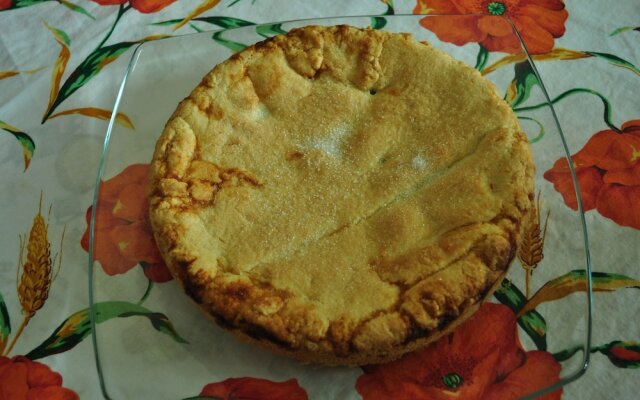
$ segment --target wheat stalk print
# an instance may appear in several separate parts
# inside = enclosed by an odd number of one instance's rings
[[[530,283],[533,271],[544,258],[543,248],[547,229],[548,220],[550,215],[550,211],[548,211],[545,218],[544,226],[541,230],[540,209],[540,192],[538,192],[536,203],[525,220],[520,237],[520,241],[517,252],[517,256],[521,262],[525,273],[525,297],[530,298]]]
[[[47,221],[42,216],[42,194],[41,192],[38,212],[33,221],[29,236],[19,234],[20,246],[16,276],[18,297],[23,316],[23,320],[19,327],[10,344],[4,353],[6,355],[10,353],[21,334],[31,319],[44,305],[49,295],[51,285],[59,272],[62,260],[62,247],[64,239],[65,228],[62,233],[59,253],[51,257],[51,245],[48,239],[48,219],[51,212],[51,206],[49,207]]]

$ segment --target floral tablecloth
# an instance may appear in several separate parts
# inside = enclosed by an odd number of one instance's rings
[[[139,43],[174,35],[274,21],[345,15],[387,15],[395,13],[486,14],[449,23],[423,23],[443,41],[461,45],[478,42],[482,54],[492,54],[505,65],[517,63],[519,47],[504,37],[511,28],[491,18],[503,14],[513,21],[534,59],[557,75],[544,77],[570,143],[586,216],[594,274],[594,317],[590,367],[584,377],[545,398],[637,398],[640,387],[640,301],[640,94],[640,1],[517,0],[490,1],[452,0],[269,1],[265,0],[0,0],[0,238],[0,399],[93,399],[102,397],[94,360],[88,309],[88,225],[102,143],[123,72],[122,63]],[[557,349],[524,351],[516,333],[518,316],[512,305],[488,304],[451,336],[394,363],[355,370],[350,387],[328,391],[327,398],[440,398],[500,399],[518,396],[558,378],[558,360],[572,356]],[[96,243],[95,266],[103,276],[120,279],[143,273],[152,285],[173,285],[151,237],[144,202],[148,165],[135,164],[105,179],[100,196],[103,203],[112,205],[110,214],[98,213],[105,239]],[[277,380],[241,375],[181,387],[182,399],[200,395],[228,399],[304,399],[311,397],[306,386],[293,376]],[[100,321],[144,317],[153,324],[149,335],[166,335],[171,341],[184,342],[180,331],[164,313],[144,308],[140,302],[111,302],[99,311]],[[539,297],[548,302],[586,289],[584,274],[576,271],[552,281]],[[570,209],[576,209],[568,166],[560,160],[543,175]],[[511,90],[504,98],[514,106],[524,102],[535,79],[517,70]],[[123,111],[115,122],[135,132],[136,122]],[[478,68],[501,68],[502,64],[482,65]],[[161,375],[140,380],[163,380]],[[135,398],[148,398],[143,391]]]

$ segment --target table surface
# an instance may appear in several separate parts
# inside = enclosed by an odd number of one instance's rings
[[[561,76],[551,77],[548,89],[572,149],[586,213],[595,289],[591,363],[586,375],[548,398],[635,398],[640,387],[640,335],[638,290],[640,283],[640,57],[640,2],[634,0],[581,2],[577,0],[507,0],[502,2],[405,0],[343,2],[335,0],[301,2],[256,0],[157,0],[58,0],[0,0],[0,183],[0,399],[50,398],[54,399],[101,398],[87,316],[87,210],[92,201],[100,151],[122,73],[122,61],[129,58],[137,42],[219,28],[242,20],[256,23],[328,16],[403,13],[490,13],[506,15],[515,22],[535,60]],[[308,398],[303,386],[296,380],[281,382],[237,375],[235,380],[205,382],[184,392],[183,399],[200,394],[229,398]],[[152,245],[136,242],[126,251],[114,250],[95,264],[102,275],[122,279],[139,273],[158,285],[170,285],[170,277]],[[489,52],[507,57],[512,50],[500,39],[500,25],[477,19],[454,26],[436,25],[430,27],[441,40],[462,44],[476,41]],[[418,396],[402,389],[403,375],[381,367],[358,379],[357,392],[364,398]],[[114,191],[123,186],[142,188],[145,165],[107,181]],[[571,207],[566,175],[559,166],[545,171],[545,178]],[[579,278],[567,276],[555,295],[563,298],[585,288]],[[444,385],[420,388],[423,398],[445,395]],[[521,370],[503,381],[515,386],[526,386],[527,376]],[[384,389],[376,386],[376,378],[382,376],[395,381]],[[136,122],[123,114],[117,123],[133,129]],[[515,323],[515,314],[508,310],[499,324]],[[485,395],[504,384],[496,381],[490,390],[471,388]],[[484,310],[479,318],[498,318],[503,308],[489,315]],[[553,364],[554,353],[537,354]],[[143,235],[143,228],[131,234]]]

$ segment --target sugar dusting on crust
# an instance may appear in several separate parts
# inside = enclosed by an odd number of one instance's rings
[[[302,145],[303,149],[310,150],[320,150],[332,158],[337,161],[341,160],[343,155],[343,143],[345,139],[352,130],[347,124],[342,123],[332,127],[325,133],[319,134],[315,138]]]
[[[427,166],[427,160],[421,155],[416,155],[412,160],[412,167],[417,170],[424,170]]]
[[[262,103],[253,109],[253,115],[254,119],[258,120],[262,120],[269,116],[269,111],[267,107],[263,104]]]

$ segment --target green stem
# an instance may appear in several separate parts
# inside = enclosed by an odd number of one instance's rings
[[[153,287],[153,281],[149,279],[148,282],[147,287],[143,295],[137,303],[137,305],[142,305],[144,302],[148,297]]]
[[[6,350],[2,355],[7,356],[9,355],[17,341],[23,332],[24,329],[30,320],[31,316],[26,315],[28,316],[25,316],[18,330],[12,340],[10,344]]]
[[[242,0],[236,0],[234,1],[227,6],[227,7],[231,7],[237,3],[241,1]],[[252,0],[252,5],[255,5],[256,0]]]
[[[576,346],[551,354],[558,362],[566,361],[578,352],[584,349],[584,345],[576,345]],[[601,351],[606,349],[608,345],[604,345],[591,347],[590,352],[593,354]]]
[[[583,346],[582,345],[579,345],[554,353],[551,355],[559,362],[566,361],[579,351],[583,350]]]
[[[476,69],[481,72],[484,68],[485,67],[488,60],[489,51],[483,46],[479,44],[479,51],[477,57],[475,68]]]
[[[525,116],[518,116],[518,119],[527,120],[531,121],[538,125],[539,129],[537,136],[528,141],[532,144],[537,142],[544,137],[545,133],[545,131],[544,127],[540,122],[533,118]]]
[[[611,104],[603,95],[598,92],[591,89],[585,88],[575,88],[567,91],[559,95],[555,98],[551,100],[551,104],[554,104],[559,101],[565,98],[574,94],[581,93],[585,93],[592,94],[600,98],[603,103],[604,107],[604,113],[603,118],[606,125],[617,133],[621,133],[621,130],[612,123],[611,118]],[[546,102],[535,105],[524,107],[515,108],[513,109],[515,112],[535,110],[550,105]]]
[[[121,4],[119,8],[118,13],[115,20],[110,29],[107,33],[106,35],[98,45],[96,48],[96,50],[101,48],[106,42],[110,37],[119,21],[126,11],[128,11],[131,7],[130,3],[125,6],[126,5],[122,4]]]

